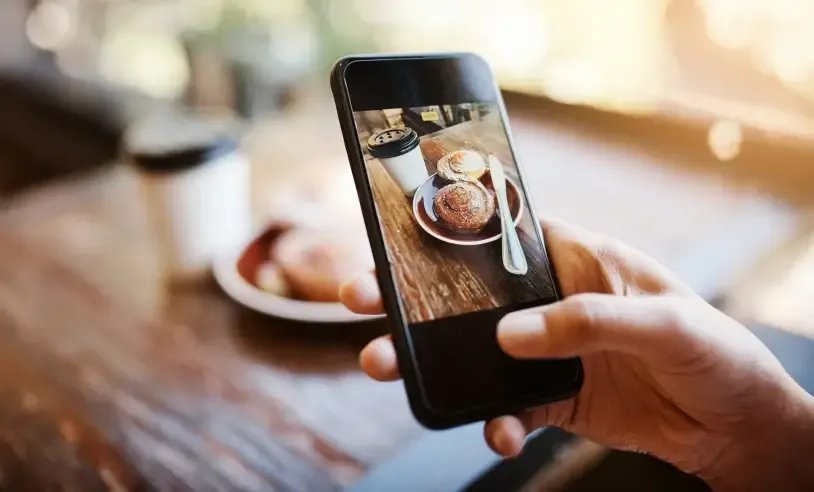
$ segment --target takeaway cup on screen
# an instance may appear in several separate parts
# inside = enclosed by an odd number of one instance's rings
[[[372,135],[367,142],[367,149],[373,157],[379,159],[390,176],[398,185],[406,196],[412,197],[416,191],[429,177],[428,172],[419,145],[419,138],[417,133],[409,128],[391,128]]]

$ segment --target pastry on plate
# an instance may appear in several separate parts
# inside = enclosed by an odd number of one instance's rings
[[[283,234],[272,248],[272,259],[281,269],[288,285],[298,297],[307,300],[321,302],[338,302],[338,292],[341,284],[353,275],[373,268],[373,261],[368,241],[364,234],[350,234],[346,231],[318,231],[307,229],[293,229]]]
[[[281,269],[272,262],[265,262],[260,264],[255,273],[255,284],[264,291],[272,294],[284,297],[289,296],[289,288],[286,282]]]
[[[448,185],[440,189],[433,199],[433,208],[441,224],[454,232],[469,233],[476,233],[481,231],[495,215],[496,207],[494,194],[488,190],[478,181],[460,181]]]
[[[457,150],[442,157],[437,164],[437,172],[440,177],[448,181],[467,181],[480,179],[485,173],[487,168],[487,164],[483,157],[477,152],[469,150]]]

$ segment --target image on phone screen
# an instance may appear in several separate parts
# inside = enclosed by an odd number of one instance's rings
[[[466,103],[360,111],[354,111],[356,127],[365,159],[365,166],[404,318],[410,325],[482,311],[550,302],[557,297],[541,232],[523,187],[499,106],[494,102],[474,102]],[[508,228],[507,234],[515,235],[522,249],[521,257],[507,258],[500,238]]]

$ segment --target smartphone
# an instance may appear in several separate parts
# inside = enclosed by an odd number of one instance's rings
[[[556,276],[548,259],[545,242],[514,148],[502,98],[488,63],[473,53],[388,56],[353,56],[338,60],[331,73],[331,84],[376,266],[376,271],[411,409],[419,422],[430,429],[446,428],[487,419],[574,396],[582,386],[583,373],[580,359],[520,361],[501,352],[496,339],[497,322],[511,311],[552,303],[561,297]]]

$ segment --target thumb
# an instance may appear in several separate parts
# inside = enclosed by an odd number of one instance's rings
[[[600,351],[615,351],[632,354],[644,359],[653,359],[665,362],[665,358],[687,355],[691,337],[687,336],[692,326],[685,321],[697,314],[698,308],[682,298],[663,296],[637,297],[626,297],[598,294],[583,294],[570,297],[565,300],[543,307],[509,314],[499,324],[497,334],[500,346],[507,354],[517,358],[561,358],[585,355]]]

